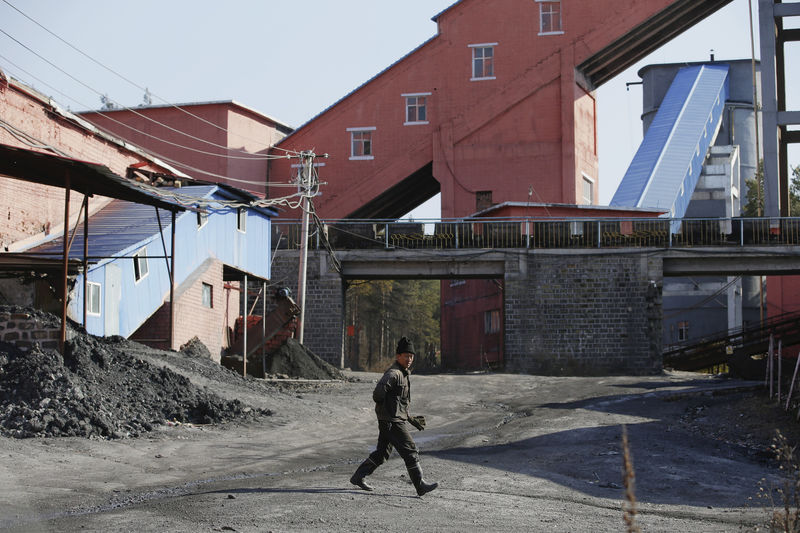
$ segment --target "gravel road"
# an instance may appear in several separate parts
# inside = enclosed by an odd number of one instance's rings
[[[427,415],[428,429],[416,435],[426,479],[440,482],[440,489],[418,499],[397,455],[368,478],[377,491],[367,493],[348,484],[349,475],[372,448],[377,435],[370,393],[379,374],[347,372],[348,380],[328,381],[279,380],[254,387],[250,381],[215,381],[192,365],[172,364],[172,368],[222,398],[272,412],[271,416],[214,424],[178,424],[159,426],[137,438],[0,438],[0,531],[111,531],[479,531],[624,531],[621,431],[627,427],[635,472],[636,522],[642,531],[751,531],[768,519],[768,510],[757,497],[760,486],[779,487],[781,474],[768,451],[772,427],[783,427],[792,439],[797,437],[792,417],[783,414],[755,383],[682,373],[643,377],[570,378],[499,374],[413,375],[413,413]]]

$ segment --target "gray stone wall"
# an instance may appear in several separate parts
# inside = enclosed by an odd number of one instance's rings
[[[329,259],[326,252],[311,251],[308,255],[306,305],[303,345],[324,360],[338,368],[343,365],[343,307],[344,303],[343,284],[339,274],[329,267]],[[287,287],[291,290],[292,296],[299,305],[298,287],[299,255],[297,250],[277,250],[272,267],[272,278],[269,283],[272,288]],[[271,303],[268,299],[268,310]],[[274,294],[269,294],[270,299]]]
[[[661,260],[643,255],[553,255],[531,252],[520,257],[518,266],[508,269],[505,290],[505,371],[552,375],[568,375],[651,374],[661,371]]]
[[[36,343],[43,349],[59,349],[60,323],[55,325],[49,317],[45,318],[22,311],[18,312],[0,311],[0,340],[13,344],[21,351],[26,352],[31,350]]]

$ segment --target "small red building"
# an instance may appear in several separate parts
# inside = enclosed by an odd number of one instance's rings
[[[132,109],[112,109],[82,113],[82,117],[98,127],[145,149],[197,179],[233,186],[261,196],[265,194],[267,178],[267,151],[293,129],[274,118],[231,100],[188,104],[140,107]]]

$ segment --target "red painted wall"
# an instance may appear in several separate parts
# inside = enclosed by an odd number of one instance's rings
[[[773,317],[785,313],[796,312],[800,311],[800,276],[769,276],[767,279],[767,293],[766,297],[767,307],[767,317]]]
[[[499,367],[502,363],[503,301],[502,280],[443,280],[442,285],[442,312],[441,319],[442,365],[446,368],[453,368],[474,370]],[[499,332],[492,333],[485,330],[485,314],[494,310],[499,312]]]

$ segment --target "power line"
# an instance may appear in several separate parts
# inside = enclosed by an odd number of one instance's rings
[[[191,112],[164,99],[114,70],[88,54],[43,25],[33,18],[22,11],[7,0],[1,0],[6,4],[26,18],[60,41],[90,60],[133,86],[155,97],[164,103],[192,117],[227,133],[232,133],[244,139],[247,139],[259,142],[263,141],[250,138],[234,132],[231,132],[227,129],[192,113]],[[275,149],[289,152],[290,151],[278,147],[274,147]],[[240,150],[245,153],[249,153],[243,150]]]
[[[149,153],[171,164],[178,165],[196,172],[204,174],[209,176],[239,183],[263,185],[279,187],[295,187],[296,183],[270,182],[261,182],[246,180],[242,180],[228,176],[214,173],[191,166],[181,161],[173,159],[147,148]],[[47,87],[58,92],[68,99],[79,105],[85,106],[85,104],[68,95],[28,72],[0,54],[0,57],[19,70],[35,79]],[[169,144],[175,144],[176,146],[205,153],[206,152],[170,142],[140,131],[109,116],[106,116],[109,120],[128,127],[142,134]],[[288,150],[284,150],[288,154],[283,156],[268,156],[262,159],[283,159],[292,157],[292,153]],[[48,145],[46,148],[54,151],[58,150]],[[111,135],[116,137],[115,133],[105,130]],[[211,154],[221,157],[229,157],[219,154]]]
[[[0,27],[0,32],[34,55],[74,81],[103,98],[106,96],[97,90],[74,76],[28,46],[20,41]],[[148,121],[163,127],[169,130],[197,141],[226,150],[230,149],[226,146],[220,145],[208,140],[200,138],[168,125],[162,123],[146,115],[139,112],[132,108],[127,107],[112,99],[107,100],[119,106],[121,110],[126,110]],[[254,155],[245,159],[262,160],[266,160],[281,156],[264,156]],[[121,123],[124,126],[137,131],[131,126]],[[228,157],[221,154],[211,154],[220,157]],[[250,153],[242,150],[236,150],[243,153]],[[290,151],[282,149],[280,150],[290,153]],[[104,112],[97,112],[105,116]],[[183,146],[185,148],[190,149],[190,148]]]

